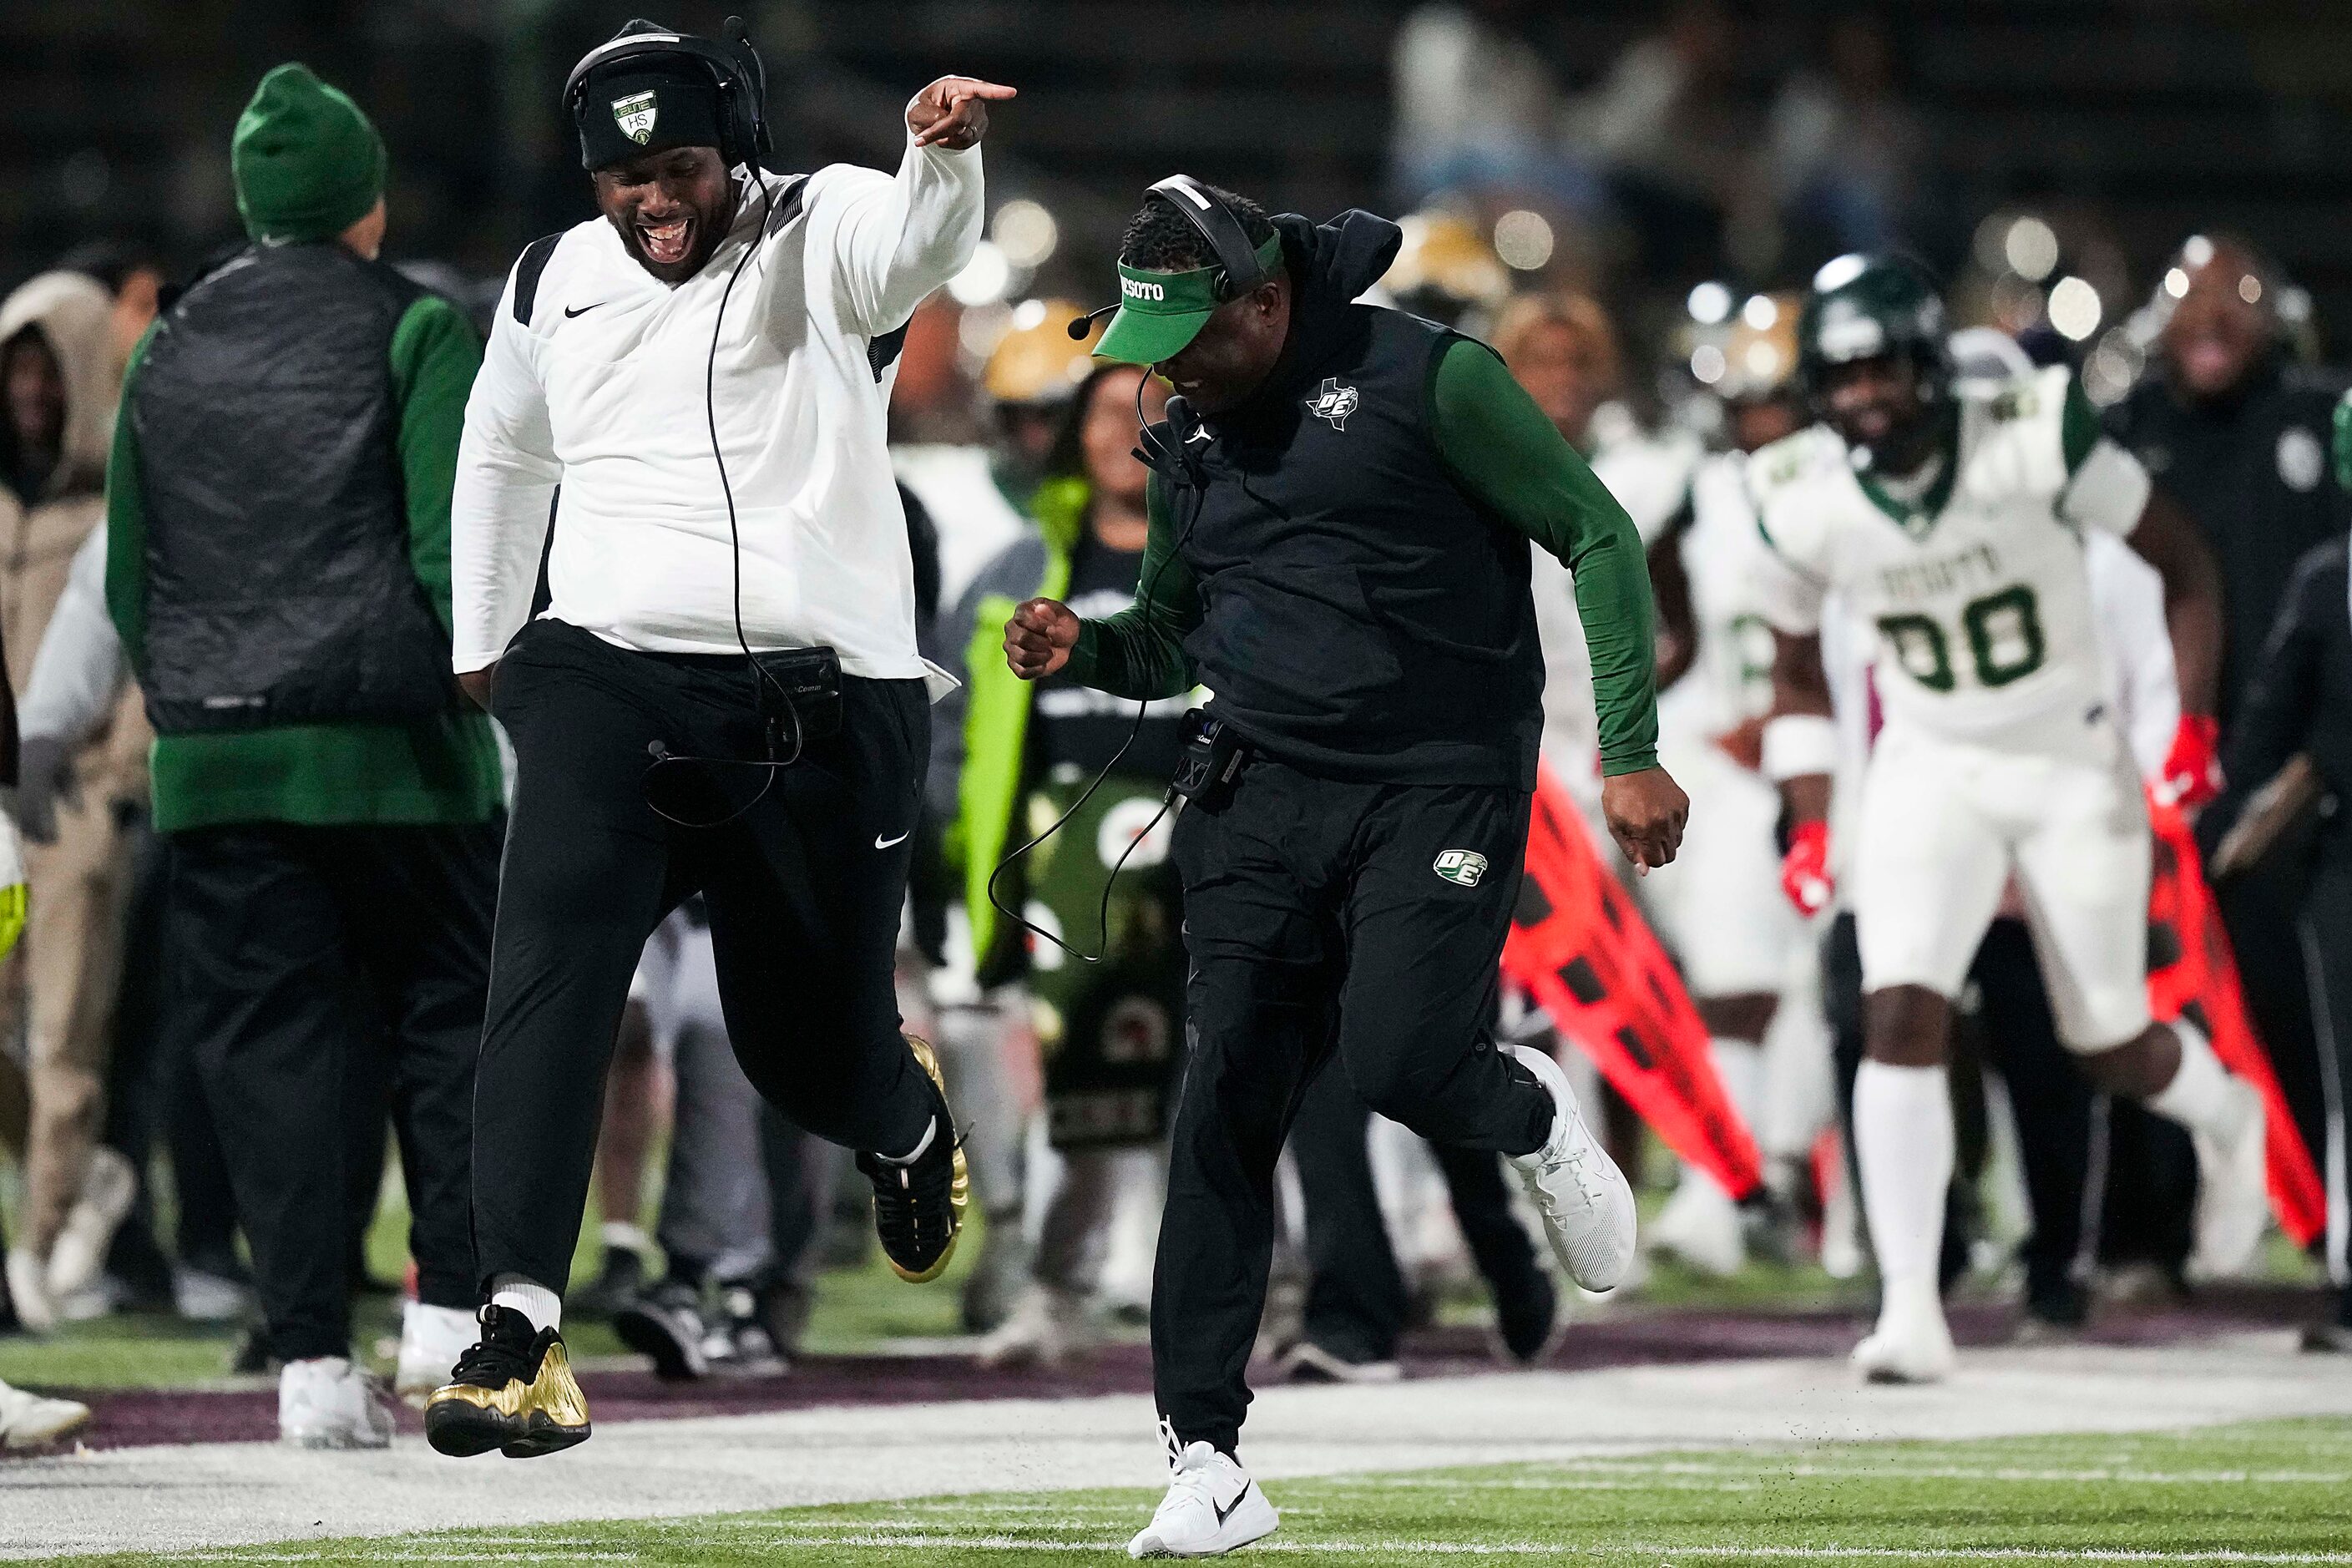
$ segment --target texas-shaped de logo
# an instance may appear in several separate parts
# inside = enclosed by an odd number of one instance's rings
[[[1441,879],[1465,888],[1475,888],[1488,867],[1488,858],[1479,852],[1462,849],[1448,849],[1439,854],[1433,864],[1433,871]]]
[[[1333,376],[1323,380],[1316,395],[1305,402],[1310,413],[1329,422],[1335,430],[1344,433],[1344,420],[1357,408],[1360,399],[1358,389],[1351,385],[1342,385]]]

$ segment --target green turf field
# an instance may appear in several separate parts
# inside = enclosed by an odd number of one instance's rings
[[[2106,1561],[2159,1563],[2352,1563],[2352,1421],[2271,1422],[2178,1433],[1647,1454],[1563,1463],[1286,1481],[1271,1486],[1283,1529],[1246,1556],[1359,1567],[1474,1558],[1609,1564]],[[351,1562],[707,1564],[1061,1564],[1116,1559],[1157,1498],[1144,1491],[984,1496],[651,1521],[428,1533],[376,1541],[307,1542],[213,1552],[74,1559],[88,1563]]]

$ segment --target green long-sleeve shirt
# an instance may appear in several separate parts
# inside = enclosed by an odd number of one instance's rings
[[[455,710],[412,722],[347,721],[159,736],[151,755],[155,827],[165,832],[247,821],[320,825],[454,825],[487,822],[499,808],[503,789],[497,744],[486,716]],[[464,410],[482,351],[469,321],[446,299],[426,294],[408,308],[397,323],[387,352],[400,421],[397,436],[412,566],[446,629],[451,620],[449,510]],[[127,409],[153,329],[131,360],[109,466],[107,595],[110,611],[134,671],[144,669],[146,516],[134,423]]]
[[[1431,384],[1430,423],[1442,455],[1460,489],[1561,561],[1570,570],[1594,680],[1602,772],[1612,776],[1655,766],[1656,715],[1652,596],[1640,537],[1625,511],[1488,347],[1465,338],[1448,346]],[[1131,609],[1107,619],[1083,621],[1068,668],[1081,682],[1131,699],[1173,696],[1191,689],[1196,678],[1182,644],[1204,614],[1198,582],[1175,545],[1167,493],[1156,474],[1150,490],[1150,530],[1140,577],[1143,591]]]

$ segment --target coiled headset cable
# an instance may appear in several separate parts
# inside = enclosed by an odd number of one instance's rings
[[[730,272],[716,313],[706,366],[705,394],[707,431],[727,510],[730,541],[733,630],[751,677],[755,710],[765,712],[764,692],[772,690],[781,702],[792,732],[791,752],[779,759],[772,721],[763,725],[763,737],[770,755],[762,759],[695,757],[673,753],[658,739],[647,746],[654,762],[649,772],[672,764],[758,769],[763,773],[760,788],[750,800],[715,821],[693,821],[673,815],[650,799],[647,804],[659,816],[680,826],[708,828],[730,824],[757,806],[770,793],[782,772],[800,762],[805,749],[805,731],[790,691],[761,666],[749,646],[742,613],[742,563],[739,521],[715,419],[715,364],[727,308],[737,282],[764,237],[774,216],[773,194],[755,156],[749,166],[751,180],[760,188],[763,207],[761,222]]]
[[[1098,910],[1098,940],[1096,952],[1084,952],[1010,907],[998,893],[998,883],[1008,869],[1059,833],[1101,788],[1139,736],[1154,698],[1139,700],[1136,716],[1123,742],[1075,801],[1046,829],[1003,858],[991,874],[985,892],[996,911],[1075,958],[1090,964],[1101,963],[1109,952],[1108,907],[1118,879],[1130,857],[1169,815],[1178,796],[1172,782],[1164,795],[1160,809],[1121,853],[1105,884]],[[1188,471],[1192,462],[1177,435],[1174,444],[1164,447],[1143,417],[1142,399],[1147,375],[1137,384],[1136,407],[1139,436],[1153,450],[1145,459],[1158,471]],[[1150,605],[1151,594],[1170,562],[1176,558],[1197,523],[1203,501],[1197,486],[1187,484],[1181,486],[1193,498],[1185,523],[1137,595],[1136,604]],[[1189,414],[1189,405],[1180,397],[1170,399],[1171,435],[1175,437],[1176,413]]]

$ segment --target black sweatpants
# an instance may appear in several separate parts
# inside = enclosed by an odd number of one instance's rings
[[[395,1053],[392,1102],[413,1214],[410,1243],[422,1301],[459,1309],[472,1304],[475,1270],[467,1229],[468,1136],[488,969],[499,826],[306,826],[257,823],[171,833],[168,950],[176,972],[171,987],[226,1155],[236,1209],[249,1243],[272,1353],[285,1361],[349,1353],[345,1085],[355,1053],[388,1037]]]
[[[1393,1360],[1410,1310],[1410,1291],[1397,1261],[1371,1169],[1368,1143],[1370,1109],[1343,1072],[1325,1071],[1313,1079],[1297,1114],[1289,1141],[1303,1194],[1309,1277],[1303,1327],[1305,1339],[1352,1363]],[[1446,1183],[1458,1224],[1476,1266],[1499,1304],[1528,1298],[1546,1289],[1531,1238],[1511,1210],[1509,1189],[1495,1152],[1438,1142],[1430,1146]]]
[[[696,890],[707,897],[722,1005],[733,1050],[755,1088],[799,1127],[854,1149],[903,1153],[919,1141],[938,1099],[900,1034],[892,967],[929,737],[923,682],[844,678],[841,731],[809,744],[748,811],[722,826],[686,828],[656,815],[645,795],[656,742],[675,757],[757,759],[764,754],[752,681],[741,657],[627,652],[562,622],[541,618],[519,636],[499,666],[494,710],[514,743],[519,775],[499,889],[497,927],[474,1121],[474,1228],[483,1280],[511,1272],[559,1291],[565,1284],[588,1187],[608,1062],[631,977],[646,937],[668,910]],[[756,769],[709,768],[711,791],[748,802],[761,786]]]
[[[2301,944],[2315,978],[2315,1021],[2324,1057],[2331,1138],[2344,1137],[2347,1084],[2352,1084],[2352,829],[2337,829],[2325,837],[2308,885],[2301,926]],[[2352,1328],[2352,1287],[2339,1294],[2337,1321]],[[2352,1232],[2347,1233],[2342,1265],[2344,1278],[2352,1279]],[[2313,1148],[2325,1180],[2328,1170],[2328,1141]]]
[[[2323,1160],[2328,1133],[2328,1095],[2312,1005],[2317,990],[2307,969],[2301,927],[2315,867],[2309,847],[2289,842],[2242,874],[2221,881],[2213,891],[2237,963],[2247,1008],[2294,1120],[2315,1160]]]
[[[142,1175],[138,1197],[109,1255],[108,1271],[168,1297],[171,1273],[154,1228],[156,1218],[145,1174],[159,1140],[169,1151],[176,1219],[173,1252],[179,1263],[226,1275],[234,1272],[236,1216],[226,1162],[199,1079],[181,1012],[166,991],[172,977],[166,938],[170,889],[168,838],[142,828],[138,830],[126,923],[122,979],[117,994],[104,1140],[128,1156]]]
[[[2096,1092],[2058,1036],[2043,978],[2026,923],[2004,917],[1992,922],[1969,972],[1979,994],[1978,1021],[1987,1059],[2004,1079],[2016,1124],[2033,1230],[2021,1247],[2029,1302],[2050,1311],[2073,1307],[2081,1284],[2078,1266],[2084,1262],[2086,1184],[2092,1170]]]
[[[1151,1321],[1157,1403],[1179,1437],[1233,1452],[1249,1398],[1244,1369],[1263,1311],[1271,1256],[1275,1165],[1309,1080],[1334,1053],[1364,1102],[1434,1142],[1509,1153],[1531,1152],[1548,1137],[1555,1108],[1532,1074],[1498,1050],[1487,1027],[1524,855],[1529,797],[1517,789],[1341,784],[1255,757],[1218,807],[1186,809],[1174,828],[1173,856],[1183,883],[1188,957],[1188,1058],[1172,1133],[1168,1193],[1157,1258]]]

